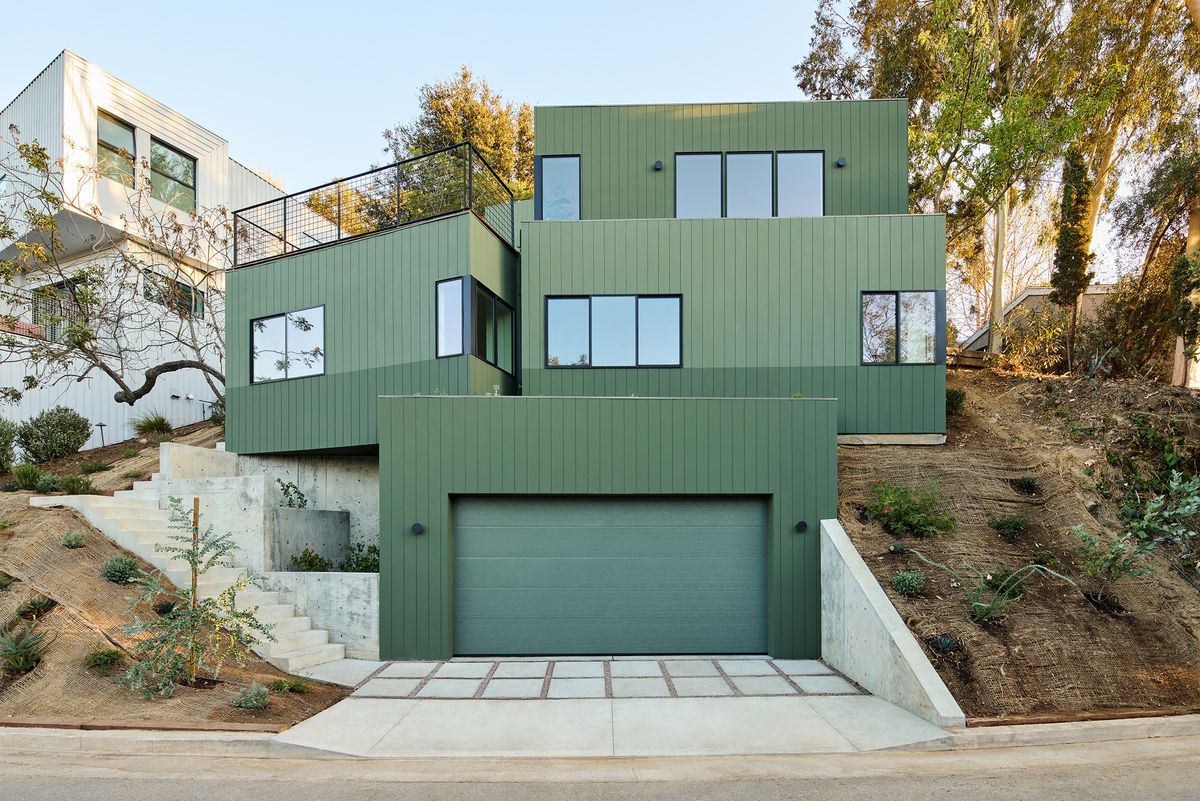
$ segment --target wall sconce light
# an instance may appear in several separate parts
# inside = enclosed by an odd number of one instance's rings
[[[663,162],[660,160],[656,160],[652,166],[655,171],[661,171],[663,168]]]
[[[414,522],[411,527],[411,532],[415,535],[419,535],[423,534],[426,530],[425,526],[419,522]]]
[[[844,168],[846,164],[846,159],[843,157],[839,157],[835,162],[837,168]]]
[[[800,520],[795,524],[795,528],[796,532],[801,533],[805,532],[809,526],[805,520]]]

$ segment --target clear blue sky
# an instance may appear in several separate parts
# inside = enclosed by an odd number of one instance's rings
[[[815,0],[751,3],[561,2],[424,3],[410,12],[405,2],[272,2],[208,0],[105,7],[71,0],[47,6],[23,2],[4,13],[0,106],[4,105],[65,47],[92,61],[229,140],[233,158],[279,175],[292,192],[382,162],[382,129],[415,117],[418,86],[451,76],[465,62],[507,97],[536,105],[798,99],[791,68],[807,50]]]

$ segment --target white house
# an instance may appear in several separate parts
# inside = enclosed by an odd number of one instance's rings
[[[63,275],[79,268],[113,273],[105,279],[114,290],[118,281],[126,282],[124,297],[140,299],[142,308],[120,313],[122,331],[102,330],[100,346],[121,353],[118,372],[132,387],[143,384],[145,367],[165,360],[193,358],[202,352],[204,361],[224,371],[222,344],[225,249],[204,246],[186,260],[176,260],[172,272],[153,266],[152,246],[129,221],[130,217],[190,221],[192,211],[239,208],[283,195],[280,189],[230,157],[228,141],[72,52],[63,50],[0,114],[0,174],[15,155],[10,126],[16,125],[21,142],[38,141],[61,166],[62,194],[68,205],[56,216],[63,243],[53,271],[34,270],[9,282],[13,290],[0,297],[0,315],[5,314],[0,349],[9,355],[0,366],[0,387],[27,387],[26,376],[34,372],[28,359],[14,357],[11,343],[22,337],[60,343],[71,323],[71,289]],[[97,427],[86,448],[131,437],[131,419],[149,412],[160,412],[178,426],[206,418],[216,393],[204,374],[192,368],[163,374],[152,391],[133,406],[113,400],[119,384],[100,370],[69,369],[57,379],[23,391],[19,400],[0,404],[0,416],[19,421],[58,404],[77,409]],[[13,200],[12,183],[0,176],[0,203]],[[0,242],[0,260],[13,257],[18,242]],[[145,261],[151,267],[115,272],[110,265],[136,265]],[[175,343],[161,334],[164,327],[185,333]],[[182,270],[189,281],[175,281]],[[141,285],[129,287],[130,275]]]

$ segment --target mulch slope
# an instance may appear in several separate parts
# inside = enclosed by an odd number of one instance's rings
[[[154,614],[150,608],[128,611],[129,588],[106,582],[99,570],[108,557],[127,554],[70,510],[28,508],[29,492],[0,493],[0,518],[15,522],[0,534],[0,570],[20,579],[6,591],[0,591],[0,625],[10,629],[20,625],[15,612],[24,599],[39,594],[56,600],[55,608],[36,622],[36,628],[55,638],[44,660],[29,674],[0,677],[0,717],[96,718],[110,720],[199,721],[294,724],[341,700],[348,693],[342,688],[311,682],[307,694],[273,694],[266,710],[244,711],[229,704],[235,691],[255,681],[265,685],[285,675],[248,651],[244,666],[228,663],[220,675],[221,684],[211,689],[180,688],[172,698],[149,701],[117,683],[120,670],[106,677],[87,670],[82,663],[86,653],[99,646],[130,651],[135,641],[121,629],[138,615],[144,618]],[[66,529],[85,532],[87,540],[84,548],[69,550],[58,543]]]
[[[976,718],[1200,708],[1200,593],[1172,570],[1166,558],[1154,558],[1155,573],[1117,587],[1123,614],[1101,612],[1076,588],[1053,578],[1034,578],[1024,599],[1011,607],[1002,622],[981,626],[968,620],[965,592],[948,574],[888,549],[897,538],[860,516],[860,507],[880,479],[917,486],[935,484],[958,523],[956,533],[934,539],[902,538],[931,560],[957,568],[966,563],[987,571],[1028,565],[1037,551],[1050,551],[1061,561],[1058,570],[1083,586],[1086,582],[1072,525],[1082,523],[1092,531],[1118,532],[1117,498],[1105,498],[1095,487],[1103,475],[1106,449],[1118,441],[1130,415],[1200,415],[1200,407],[1190,410],[1191,399],[1163,389],[1066,381],[1047,388],[1043,382],[986,373],[952,375],[951,382],[968,390],[965,413],[951,421],[947,445],[940,447],[839,447],[840,520],[969,718]],[[987,522],[992,515],[1024,514],[1034,522],[1030,533],[1017,543],[1004,542]],[[912,568],[923,570],[928,585],[922,598],[910,599],[897,595],[889,584],[898,570]],[[941,656],[929,646],[928,637],[948,633],[963,645],[959,652]],[[1040,490],[1033,496],[1021,494],[1013,482],[1027,475],[1035,478]],[[1089,418],[1093,433],[1081,435],[1081,416]],[[1066,405],[1072,411],[1052,413]]]

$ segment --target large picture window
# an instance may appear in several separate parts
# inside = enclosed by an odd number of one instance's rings
[[[722,157],[720,153],[710,154],[677,154],[675,158],[676,181],[675,186],[675,218],[718,218],[722,216]]]
[[[938,311],[938,293],[931,291],[863,292],[861,303],[862,347],[861,362],[868,365],[922,364],[939,364],[939,349],[943,349],[944,325]]]
[[[129,187],[134,186],[135,133],[133,127],[104,112],[99,112],[97,120],[97,164],[100,175],[117,181]]]
[[[324,306],[307,309],[256,319],[251,322],[251,383],[261,383],[324,374],[325,347],[324,342]]]
[[[544,156],[539,159],[540,168],[537,203],[538,219],[550,221],[580,220],[580,157],[576,155],[567,156]]]
[[[681,296],[598,295],[578,297],[546,297],[546,366],[552,368],[592,367],[681,367],[682,336]]]
[[[512,375],[515,365],[515,315],[512,308],[483,284],[470,277],[441,280],[436,286],[436,356],[441,357],[462,355],[469,353]]]
[[[156,139],[151,139],[151,193],[154,198],[184,211],[194,211],[196,207],[196,159]]]
[[[821,216],[824,212],[824,152],[731,152],[700,154],[675,154],[675,218],[756,218]]]

